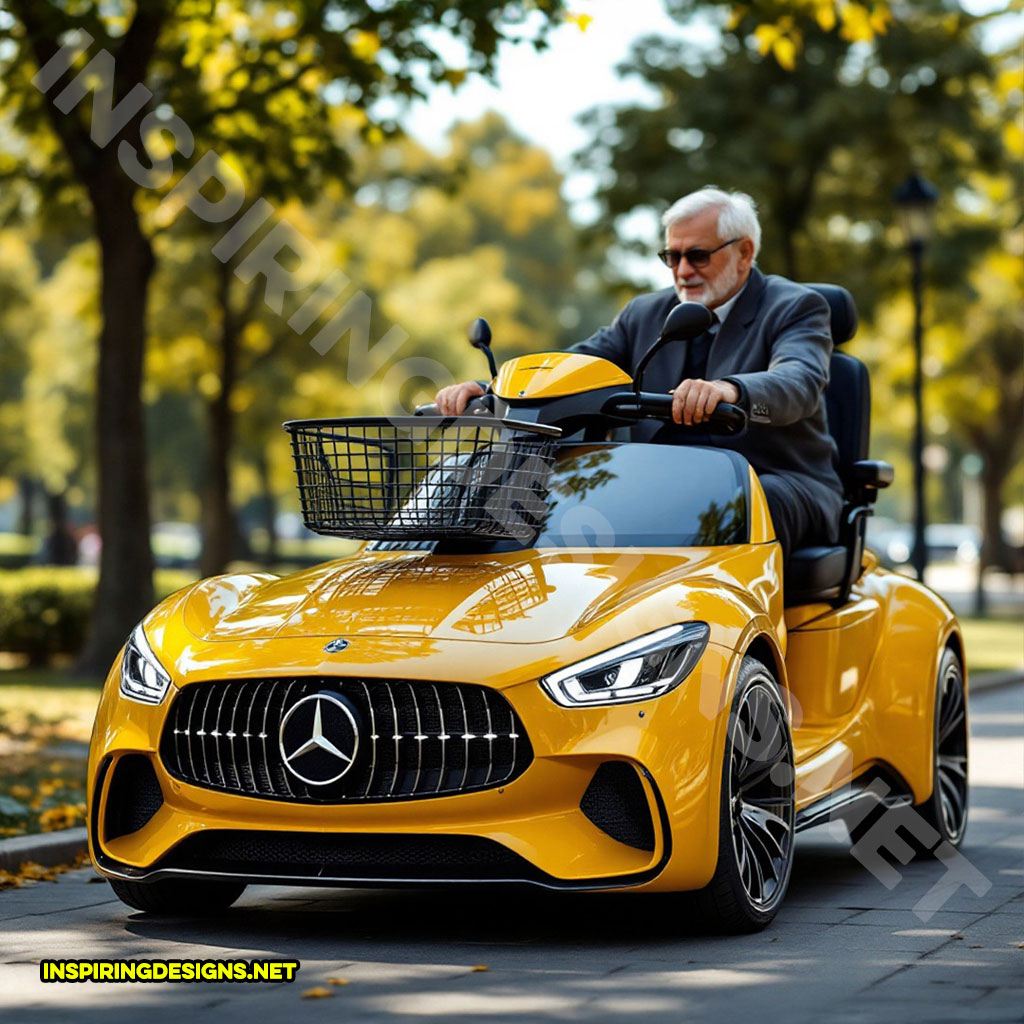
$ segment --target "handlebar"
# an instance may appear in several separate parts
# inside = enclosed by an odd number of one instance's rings
[[[604,414],[629,419],[653,418],[671,421],[672,399],[671,394],[620,392],[609,397],[600,410]],[[688,429],[704,430],[712,433],[733,436],[741,434],[746,430],[748,417],[745,411],[738,406],[727,403],[719,403],[705,422]]]
[[[490,400],[491,396],[487,395],[474,397],[468,402],[463,415],[481,415],[490,416],[494,414],[493,404]],[[418,416],[442,416],[435,402],[415,407],[413,415]]]

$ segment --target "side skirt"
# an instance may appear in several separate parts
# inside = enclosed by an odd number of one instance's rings
[[[861,821],[870,810],[880,807],[889,808],[913,804],[913,798],[909,786],[893,769],[875,765],[851,782],[797,812],[795,820],[795,832],[801,832],[833,820],[845,820]]]

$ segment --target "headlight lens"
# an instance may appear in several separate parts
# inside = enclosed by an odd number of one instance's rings
[[[640,701],[660,696],[680,684],[692,670],[706,648],[710,632],[706,622],[693,622],[664,628],[550,674],[541,679],[541,684],[553,699],[562,706],[603,705]]]
[[[126,646],[122,663],[120,690],[121,694],[131,699],[148,704],[158,704],[165,698],[170,682],[170,676],[157,659],[150,647],[143,627],[140,622],[133,631]]]

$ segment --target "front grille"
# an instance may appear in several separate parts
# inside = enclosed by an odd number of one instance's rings
[[[372,879],[400,880],[527,879],[543,877],[543,873],[503,845],[483,837],[455,835],[325,834],[268,831],[206,830],[184,839],[156,866],[161,869],[194,870],[264,877]]]
[[[221,791],[279,800],[322,803],[399,800],[449,795],[502,786],[522,774],[532,759],[532,749],[518,716],[505,698],[493,689],[469,684],[392,680],[301,678],[204,682],[184,687],[171,706],[161,739],[160,756],[169,774],[187,783]],[[279,741],[282,719],[297,702],[316,693],[343,699],[355,719],[359,742],[354,762],[339,780],[316,786],[300,778],[286,767]]]

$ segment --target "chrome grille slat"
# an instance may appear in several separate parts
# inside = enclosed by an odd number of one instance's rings
[[[295,685],[296,680],[292,680],[288,685],[282,699],[282,712],[289,707],[288,697]],[[292,789],[289,779],[289,774],[287,770],[283,770],[281,773],[287,795],[293,797],[295,794]]]
[[[221,777],[222,783],[225,788],[229,787],[226,774],[224,768],[220,750],[220,738],[223,733],[221,729],[221,719],[224,703],[227,696],[227,689],[225,688],[222,693],[218,704],[213,723],[213,729],[211,734],[214,742],[214,759],[217,770]]]
[[[242,779],[237,758],[237,749],[235,743],[237,736],[235,725],[239,703],[245,686],[239,686],[237,690],[232,708],[230,721],[227,736],[231,761],[231,767],[236,786],[240,789],[242,785]]]
[[[488,691],[483,692],[484,703],[487,719],[487,732],[484,737],[488,743],[487,773],[485,779],[485,785],[490,782],[493,770],[493,742],[495,735],[493,729],[493,725]]]
[[[321,804],[405,800],[475,791],[503,785],[522,774],[532,759],[532,749],[513,707],[501,693],[475,684],[398,680],[296,677],[272,679],[213,681],[182,686],[169,712],[160,745],[160,756],[172,777],[200,787],[261,798]],[[284,715],[299,699],[321,691],[342,696],[357,719],[360,742],[352,768],[338,780],[321,787],[304,782],[285,768],[278,737]]]
[[[440,722],[440,732],[438,738],[441,744],[441,748],[440,755],[441,759],[437,786],[435,789],[435,793],[440,791],[445,779],[446,769],[446,748],[447,741],[450,737],[447,734],[442,703],[435,684],[431,684],[431,688],[437,705]]]
[[[257,795],[260,791],[253,763],[250,743],[251,739],[251,722],[253,709],[256,705],[256,699],[263,684],[258,682],[248,706],[246,714],[246,724],[243,736],[245,740],[247,762],[249,770],[249,776],[252,781],[252,792]]]
[[[465,789],[469,771],[470,761],[469,741],[470,743],[469,720],[468,715],[463,694],[460,688],[458,694],[463,716],[463,728],[462,737],[464,744],[464,763],[462,779],[460,784],[459,789]]]
[[[400,754],[399,745],[401,738],[399,727],[398,714],[393,692],[390,685],[387,690],[391,705],[393,718],[393,730],[394,752],[395,761],[394,772],[388,794],[393,796],[399,773],[400,765]]]
[[[207,714],[214,690],[210,689],[207,694],[207,698],[200,716],[200,725],[198,734],[200,737],[200,748],[202,755],[204,776],[207,785],[212,784],[212,779],[209,772],[209,764],[206,747],[206,737],[210,731],[207,728]]]
[[[366,787],[364,791],[364,797],[368,796],[371,790],[377,763],[377,745],[379,738],[371,693],[365,682],[360,682],[365,695],[370,718],[371,762]]]
[[[416,719],[416,733],[413,738],[416,746],[416,772],[412,787],[414,793],[418,791],[422,768],[422,745],[425,739],[422,729],[422,724],[419,703],[417,696],[416,689],[411,683],[407,683]]]

